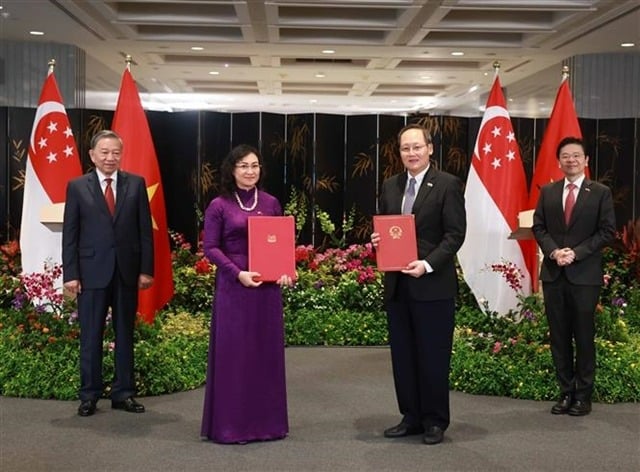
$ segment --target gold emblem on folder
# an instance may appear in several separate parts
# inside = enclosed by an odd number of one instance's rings
[[[277,236],[274,234],[268,234],[267,237],[267,242],[270,243],[276,243],[277,241]]]
[[[403,234],[402,228],[399,226],[394,225],[394,226],[389,227],[389,236],[393,239],[400,239],[402,236],[402,232]]]

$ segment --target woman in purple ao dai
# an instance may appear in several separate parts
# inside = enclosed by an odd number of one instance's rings
[[[284,438],[288,433],[288,425],[285,375],[283,308],[281,286],[293,284],[291,277],[283,276],[275,283],[255,281],[256,273],[248,271],[248,218],[253,215],[278,216],[282,214],[281,206],[276,198],[258,188],[263,176],[262,159],[256,148],[246,145],[239,145],[232,150],[221,165],[221,195],[212,200],[205,212],[203,249],[209,261],[217,267],[209,346],[207,375],[201,435],[218,443],[241,443]]]

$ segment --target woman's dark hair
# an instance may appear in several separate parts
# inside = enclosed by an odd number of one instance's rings
[[[220,168],[221,184],[221,194],[227,196],[231,196],[237,187],[233,173],[238,162],[251,153],[256,155],[261,166],[259,180],[258,178],[257,187],[260,188],[265,176],[265,171],[262,157],[258,150],[252,146],[245,144],[240,144],[232,149],[223,160]]]

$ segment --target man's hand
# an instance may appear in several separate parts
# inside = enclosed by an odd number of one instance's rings
[[[553,259],[556,260],[557,265],[562,267],[569,265],[575,261],[575,252],[571,248],[565,247],[567,248],[557,249],[553,252]]]
[[[409,263],[406,268],[401,271],[404,274],[409,275],[416,278],[420,277],[425,274],[426,270],[424,263],[424,261],[420,260],[416,260]]]
[[[79,280],[70,280],[72,281],[65,282],[64,285],[64,289],[68,291],[70,294],[77,295],[82,292],[81,291],[81,284]]]
[[[145,274],[140,274],[138,280],[138,287],[143,290],[148,288],[152,286],[153,284],[153,277]]]

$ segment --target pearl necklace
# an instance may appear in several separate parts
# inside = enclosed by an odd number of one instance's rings
[[[254,196],[254,200],[253,204],[249,207],[245,207],[242,202],[237,192],[233,192],[236,200],[238,204],[241,209],[248,212],[252,211],[256,208],[258,201],[258,192],[257,187],[255,187]]]

